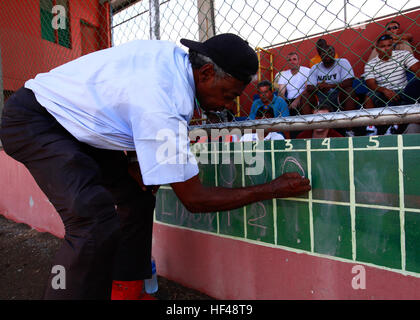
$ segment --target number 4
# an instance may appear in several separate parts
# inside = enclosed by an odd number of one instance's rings
[[[325,138],[322,142],[321,144],[327,147],[328,151],[330,148],[330,138]]]

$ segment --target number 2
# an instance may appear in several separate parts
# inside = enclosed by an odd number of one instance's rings
[[[257,150],[258,144],[260,142],[256,141],[252,141],[252,151],[255,152]]]

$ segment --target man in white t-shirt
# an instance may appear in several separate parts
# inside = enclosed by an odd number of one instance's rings
[[[258,131],[254,133],[244,133],[242,137],[238,140],[241,142],[257,141],[262,140],[266,141],[273,140],[284,140],[285,138],[281,132],[278,132]]]
[[[188,125],[197,102],[204,111],[218,110],[241,94],[258,71],[258,57],[246,41],[233,34],[220,34],[203,42],[181,39],[181,43],[190,49],[188,53],[169,41],[138,40],[83,56],[45,73],[38,74],[8,99],[3,110],[0,135],[5,153],[24,164],[61,217],[65,230],[63,246],[59,249],[53,264],[63,266],[65,273],[66,289],[56,288],[53,273],[47,283],[45,299],[69,299],[141,299],[144,279],[150,278],[153,217],[156,186],[168,183],[190,213],[225,211],[272,198],[296,196],[310,190],[309,181],[298,173],[285,174],[265,184],[241,188],[208,187],[201,184],[198,174],[198,165],[189,148]],[[127,157],[124,151],[137,154],[138,163],[131,157]]]
[[[353,88],[354,72],[348,60],[344,58],[334,58],[335,54],[335,48],[329,45],[321,54],[322,61],[311,68],[308,81],[307,88],[304,95],[307,104],[314,94],[318,97],[318,105],[329,104],[339,110],[351,110],[355,108],[356,104],[356,100]],[[317,106],[311,106],[315,108]]]
[[[302,113],[300,109],[303,104],[302,94],[306,88],[306,84],[309,76],[310,69],[306,67],[300,65],[301,61],[299,56],[296,52],[292,52],[287,55],[287,61],[291,69],[280,72],[277,77],[278,89],[279,87],[278,95],[284,99],[285,99],[288,105],[290,113],[293,116]]]

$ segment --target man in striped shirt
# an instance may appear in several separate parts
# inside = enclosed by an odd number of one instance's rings
[[[370,90],[365,103],[366,108],[380,107],[402,105],[408,105],[416,103],[420,97],[420,62],[410,52],[401,50],[393,50],[393,38],[389,35],[383,35],[377,40],[376,47],[378,52],[378,56],[369,61],[365,66],[365,75],[366,84]],[[377,126],[377,133],[380,135],[391,133],[392,134],[402,134],[407,125],[384,125],[382,126]],[[407,71],[411,71],[414,75],[409,82],[407,78]]]
[[[373,59],[366,64],[364,74],[367,86],[371,90],[368,95],[365,107],[367,108],[388,106],[395,105],[403,105],[415,103],[420,97],[420,63],[412,54],[407,51],[399,50],[393,50],[393,43],[391,35],[383,35],[377,41],[376,47],[378,51],[378,56]],[[409,81],[407,79],[407,71],[413,72],[415,76]]]

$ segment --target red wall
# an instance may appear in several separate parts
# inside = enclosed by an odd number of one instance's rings
[[[99,49],[109,47],[111,43],[110,36],[109,4],[100,5],[98,0],[69,0],[69,10],[71,37],[71,49],[59,45],[41,38],[40,5],[40,0],[1,0],[0,5],[0,41],[3,71],[4,90],[16,90],[22,86],[24,82],[39,73],[48,71],[57,66],[74,59],[82,55],[81,42],[81,30],[80,23],[81,19],[98,28]],[[96,37],[91,41],[97,41]]]

